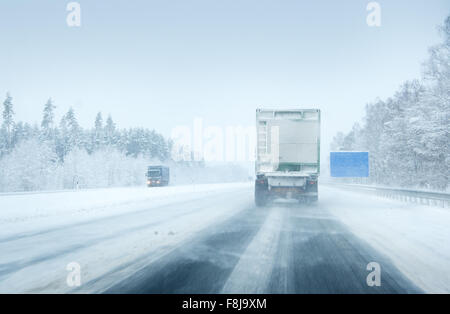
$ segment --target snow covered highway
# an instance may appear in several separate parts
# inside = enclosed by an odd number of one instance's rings
[[[253,205],[253,183],[230,183],[152,188],[121,188],[86,190],[66,192],[0,195],[0,292],[5,293],[399,293],[450,292],[450,214],[447,209],[398,202],[320,185],[320,200],[315,206],[282,201],[260,209]],[[381,285],[368,285],[369,263],[377,263],[380,267]],[[73,285],[70,280],[73,269],[67,265],[79,265],[80,285]]]

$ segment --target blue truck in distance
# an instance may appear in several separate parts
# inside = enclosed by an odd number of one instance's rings
[[[169,168],[165,166],[149,166],[147,172],[147,185],[148,187],[159,186],[167,186],[169,183]]]

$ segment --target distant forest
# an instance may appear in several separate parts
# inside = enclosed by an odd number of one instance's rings
[[[15,110],[12,97],[8,94],[3,103],[2,126],[0,130],[0,191],[15,191],[62,188],[111,186],[120,185],[133,185],[143,181],[143,172],[147,163],[151,160],[162,162],[170,159],[171,143],[155,131],[142,128],[134,128],[119,130],[110,115],[104,120],[102,114],[98,113],[93,122],[93,127],[89,129],[83,129],[78,123],[75,112],[72,108],[57,122],[54,113],[55,105],[50,98],[43,107],[42,119],[40,125],[16,122],[14,118]]]
[[[366,105],[363,123],[355,123],[351,131],[345,134],[340,132],[334,138],[330,147],[332,151],[370,151],[370,176],[367,183],[438,190],[445,190],[449,188],[450,140],[450,15],[440,29],[443,39],[441,43],[429,48],[429,58],[423,65],[423,77],[419,80],[414,80],[403,83],[394,95],[384,100],[379,99]]]
[[[203,161],[183,161],[175,162],[171,157],[172,143],[154,130],[142,128],[119,129],[109,115],[105,122],[101,112],[97,114],[91,128],[83,129],[79,124],[72,108],[57,122],[54,112],[55,106],[51,98],[44,104],[40,125],[14,121],[15,111],[12,96],[8,94],[3,103],[3,119],[0,131],[0,192],[45,190],[144,185],[146,167],[151,164],[165,164],[171,167],[171,182],[175,184],[242,181],[248,179],[248,173],[243,169],[235,165],[224,167],[206,167]]]

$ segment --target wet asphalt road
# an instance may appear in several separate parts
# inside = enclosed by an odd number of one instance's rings
[[[195,293],[199,294],[216,293],[422,293],[392,263],[387,257],[376,251],[352,233],[332,215],[330,205],[319,203],[315,205],[308,205],[292,203],[276,203],[264,208],[256,208],[250,202],[248,207],[221,223],[210,225],[197,235],[165,255],[111,286],[105,293]],[[381,267],[381,286],[367,286],[366,279],[370,272],[366,268],[369,262],[377,262]]]

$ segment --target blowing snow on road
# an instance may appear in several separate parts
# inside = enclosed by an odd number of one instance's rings
[[[450,268],[450,245],[444,240],[450,238],[450,214],[447,210],[429,206],[413,205],[342,190],[328,186],[320,186],[321,198],[317,204],[301,204],[285,201],[258,208],[253,203],[253,185],[248,183],[232,183],[165,187],[152,189],[126,188],[87,190],[68,192],[11,194],[0,196],[0,207],[3,213],[0,222],[0,292],[99,293],[400,293],[449,292]],[[381,271],[381,286],[369,286],[366,281],[370,271],[366,267],[371,262],[379,263]],[[80,266],[80,286],[69,286],[67,278],[71,271],[66,268],[72,262]]]

